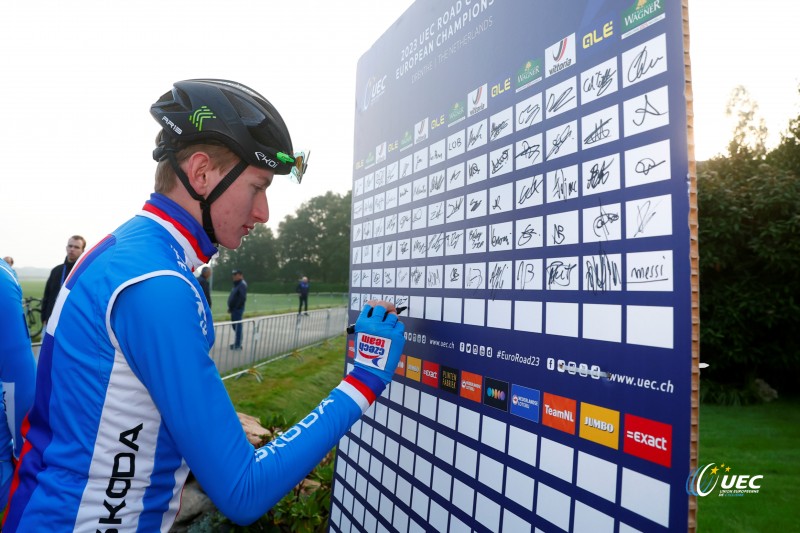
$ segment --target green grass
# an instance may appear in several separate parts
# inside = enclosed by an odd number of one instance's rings
[[[702,404],[700,410],[700,432],[699,465],[724,463],[732,468],[731,473],[745,475],[763,475],[760,492],[739,497],[719,497],[716,491],[709,496],[698,498],[698,533],[777,532],[800,531],[795,504],[800,500],[798,488],[800,473],[800,399],[779,399],[771,403],[740,407],[730,407]]]
[[[299,352],[293,355],[260,367],[264,382],[258,383],[253,375],[244,374],[239,378],[226,379],[225,384],[236,410],[260,418],[263,422],[275,415],[283,415],[290,424],[299,421],[316,407],[342,379],[344,368],[344,357],[346,346],[346,336],[339,336],[324,343]]]

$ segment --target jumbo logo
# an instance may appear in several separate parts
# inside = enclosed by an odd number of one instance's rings
[[[391,341],[384,338],[360,333],[357,341],[356,356],[356,360],[366,364],[370,364],[380,369],[384,369],[386,364],[386,356],[391,346]]]

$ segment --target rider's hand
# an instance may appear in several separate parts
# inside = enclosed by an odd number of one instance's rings
[[[370,301],[364,307],[355,325],[356,338],[355,343],[355,366],[373,374],[386,384],[390,383],[401,356],[404,345],[404,325],[399,321],[393,304],[381,301]]]

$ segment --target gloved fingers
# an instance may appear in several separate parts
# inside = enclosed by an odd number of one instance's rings
[[[357,320],[359,321],[363,319],[365,320],[369,318],[371,316],[373,308],[370,304],[365,304]]]
[[[392,312],[388,313],[386,313],[383,320],[384,323],[391,327],[393,327],[397,324],[398,320],[398,317],[396,313]]]
[[[387,313],[386,308],[382,305],[379,304],[372,308],[372,312],[371,315],[372,319],[378,322],[383,322],[385,318]]]

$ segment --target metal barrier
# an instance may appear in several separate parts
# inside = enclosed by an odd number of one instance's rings
[[[210,355],[223,379],[232,377],[256,366],[287,355],[297,350],[343,334],[347,325],[348,312],[346,306],[310,311],[306,314],[301,315],[294,313],[251,318],[236,322],[222,322],[214,324],[215,342]],[[241,349],[234,349],[236,335],[233,324],[242,326]],[[33,343],[34,356],[37,360],[41,343]]]

